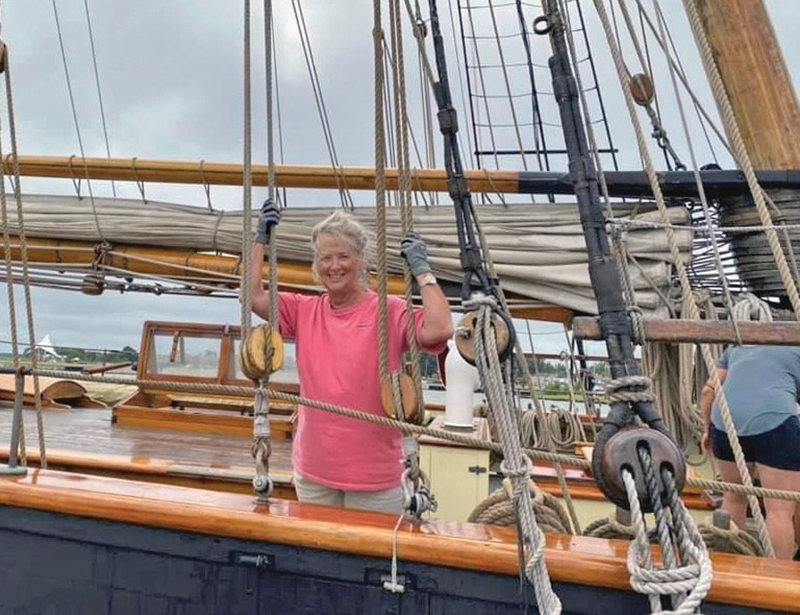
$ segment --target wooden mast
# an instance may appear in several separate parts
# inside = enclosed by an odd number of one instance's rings
[[[729,98],[746,147],[756,170],[781,170],[800,169],[800,107],[770,19],[762,0],[695,0],[716,63]]]

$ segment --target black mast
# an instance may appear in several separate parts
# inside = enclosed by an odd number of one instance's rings
[[[576,81],[572,73],[563,23],[556,0],[543,0],[544,15],[534,20],[534,31],[541,35],[549,34],[553,55],[549,61],[555,97],[558,104],[566,147],[568,151],[569,170],[577,201],[588,253],[590,277],[598,306],[600,325],[606,344],[612,378],[624,381],[640,375],[638,362],[635,358],[631,331],[614,256],[611,252],[604,219],[595,167],[587,144]],[[611,437],[625,427],[632,425],[636,415],[652,428],[669,435],[652,401],[614,401],[596,442],[592,461],[595,478],[599,486],[612,501],[626,506],[627,500],[607,484],[601,465],[604,447]],[[624,391],[628,386],[624,385],[619,390]]]

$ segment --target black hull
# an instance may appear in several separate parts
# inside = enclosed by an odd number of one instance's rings
[[[391,593],[382,587],[391,570],[388,560],[291,546],[174,531],[5,506],[0,509],[0,569],[3,581],[0,593],[0,613],[71,615],[205,615],[324,614],[517,615],[521,614],[519,581],[514,577],[425,564],[399,562],[399,573],[407,588],[404,593]],[[555,582],[565,614],[598,615],[650,612],[645,598],[631,592]],[[702,612],[709,614],[760,614],[774,611],[706,603]],[[537,612],[531,588],[529,613]]]

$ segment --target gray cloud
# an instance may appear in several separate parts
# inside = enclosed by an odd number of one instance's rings
[[[225,0],[144,0],[135,3],[119,0],[95,0],[90,7],[112,156],[237,162],[242,159],[243,128],[242,77],[242,4]],[[341,164],[371,166],[374,153],[373,120],[372,7],[349,0],[324,0],[302,4]],[[3,3],[2,36],[9,45],[20,148],[23,154],[62,155],[79,154],[51,3],[26,0],[7,0]],[[240,309],[235,301],[109,294],[95,298],[70,293],[36,290],[37,330],[52,333],[57,345],[137,345],[143,319],[179,319],[238,322]],[[275,2],[275,17],[284,143],[288,163],[327,165],[328,160],[290,2]],[[73,89],[86,155],[105,156],[105,151],[83,2],[60,0],[58,5]],[[607,108],[624,169],[639,167],[629,123],[591,3],[583,3]],[[263,50],[260,3],[253,1],[253,142],[255,162],[265,161]],[[799,80],[800,24],[795,17],[796,1],[768,0],[767,4],[793,78]],[[663,2],[688,73],[710,110],[714,109],[679,2]],[[416,50],[408,28],[405,35],[409,103],[416,136],[422,140]],[[686,153],[668,76],[663,72],[658,84],[666,125],[677,148]],[[205,196],[201,186],[147,186],[148,197],[204,206]],[[439,0],[455,102],[463,106],[447,2]],[[545,38],[533,37],[537,80],[542,89],[550,90],[546,64],[549,53]],[[337,194],[295,191],[289,195],[292,206],[338,204]],[[27,192],[73,192],[71,182],[22,178]],[[216,208],[239,208],[242,202],[240,189],[213,187],[212,194]],[[516,12],[509,8],[500,14],[500,33],[518,32]],[[487,78],[493,91],[504,92],[500,72]],[[481,47],[486,65],[499,59],[488,43]],[[468,110],[459,108],[463,139],[470,128]],[[526,76],[512,70],[512,88],[527,87]],[[117,184],[120,196],[138,197],[136,186]],[[509,64],[523,59],[521,48],[504,57]],[[488,32],[487,16],[476,13],[477,27]],[[92,184],[97,194],[110,195],[110,185]],[[559,142],[559,127],[548,127],[548,137]],[[699,143],[701,164],[711,156],[703,144]],[[528,6],[525,19],[530,23],[539,11]],[[558,122],[554,107],[545,114],[547,122]],[[371,194],[357,195],[358,203],[371,202]],[[506,159],[503,166],[518,167],[518,160]],[[549,347],[554,352],[564,347],[560,340]],[[263,190],[255,190],[255,203],[263,197]],[[5,124],[3,151],[8,149]]]

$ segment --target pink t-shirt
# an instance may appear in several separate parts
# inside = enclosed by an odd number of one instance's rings
[[[370,292],[355,305],[335,310],[331,308],[327,294],[312,296],[279,292],[281,335],[295,340],[301,396],[385,417],[380,399],[378,294]],[[299,422],[294,436],[292,460],[295,471],[307,479],[333,488],[352,491],[378,491],[398,486],[403,469],[402,434],[397,430],[300,405],[298,411]],[[392,372],[399,369],[403,354],[407,350],[405,301],[399,297],[389,296],[388,302],[389,365]],[[417,340],[424,321],[420,309],[415,311]],[[439,347],[424,349],[431,352],[439,352],[445,347],[443,342]]]

